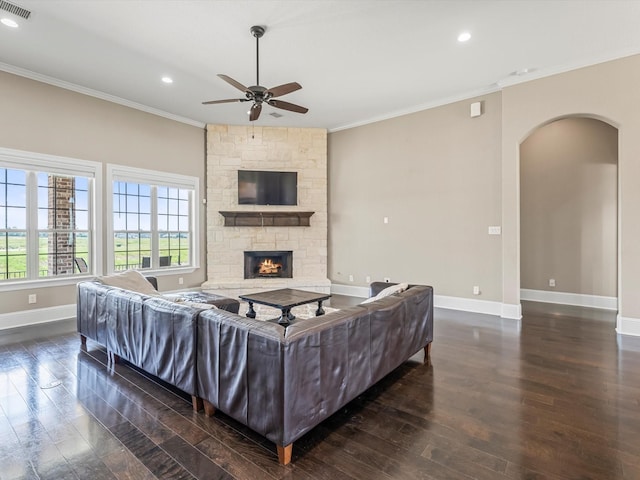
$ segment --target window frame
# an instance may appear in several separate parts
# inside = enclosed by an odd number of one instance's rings
[[[110,274],[119,273],[114,268],[115,254],[113,212],[114,181],[120,181],[150,185],[153,190],[160,186],[174,187],[193,191],[190,209],[190,235],[191,263],[186,266],[173,266],[139,270],[145,274],[152,274],[156,276],[183,274],[191,273],[200,268],[200,179],[196,177],[120,165],[106,164],[106,215],[110,216],[106,223],[106,263],[105,271]],[[161,233],[157,226],[157,194],[152,199],[151,212],[152,218],[151,227],[152,258],[158,249],[157,242],[157,235]]]
[[[38,187],[37,182],[28,183],[26,192],[27,198],[27,224],[28,266],[28,274],[31,278],[16,280],[9,279],[0,281],[0,291],[8,291],[75,284],[79,281],[102,274],[102,242],[102,177],[102,164],[98,162],[54,155],[12,149],[0,147],[0,167],[10,169],[27,171],[27,177],[38,172],[56,175],[88,177],[90,183],[88,199],[89,207],[90,263],[93,267],[90,272],[48,277],[32,277],[38,262],[39,255],[31,257],[29,252],[37,243],[33,236],[39,231],[37,221],[38,197]]]

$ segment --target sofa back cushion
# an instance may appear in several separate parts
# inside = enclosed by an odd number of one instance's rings
[[[135,270],[128,270],[123,272],[115,274],[98,277],[98,280],[105,285],[111,286],[150,296],[158,296],[159,293],[153,286],[141,273]]]

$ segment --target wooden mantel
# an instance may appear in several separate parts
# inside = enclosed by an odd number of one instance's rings
[[[271,226],[280,227],[299,227],[310,226],[310,217],[316,212],[290,211],[220,211],[219,213],[225,218],[224,226],[238,226],[261,227]]]

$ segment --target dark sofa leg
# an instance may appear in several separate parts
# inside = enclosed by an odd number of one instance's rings
[[[86,336],[80,334],[81,346],[86,346],[87,340]]]
[[[427,366],[431,365],[431,361],[430,357],[431,347],[432,343],[428,343],[424,348],[424,364],[428,365]]]
[[[203,409],[203,400],[200,398],[194,395],[193,397],[192,395],[192,401],[193,409],[196,413]]]
[[[206,400],[203,400],[203,404],[205,413],[206,416],[211,417],[215,414],[215,406]]]
[[[290,463],[292,454],[292,448],[293,444],[291,444],[284,446],[277,445],[278,460],[281,465],[286,465]]]

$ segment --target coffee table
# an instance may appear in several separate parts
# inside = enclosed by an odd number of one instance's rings
[[[293,307],[310,303],[318,302],[318,307],[316,311],[316,316],[320,316],[325,313],[321,303],[331,297],[331,294],[326,294],[286,288],[246,295],[240,295],[239,298],[249,303],[249,309],[246,316],[250,318],[256,318],[256,313],[253,307],[254,303],[265,305],[277,308],[281,310],[281,315],[278,319],[278,323],[287,327],[296,317],[290,312]]]

